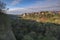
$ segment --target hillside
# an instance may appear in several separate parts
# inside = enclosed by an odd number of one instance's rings
[[[53,13],[48,13],[48,12],[47,13],[43,13],[43,14],[41,13],[39,14],[39,12],[36,13],[36,12],[35,13],[30,13],[30,14],[26,13],[25,14],[19,15],[19,18],[18,18],[11,23],[12,29],[14,33],[17,40],[60,40],[60,24],[59,23],[60,21],[56,23],[53,23],[55,19],[57,19],[57,21],[58,21],[58,18],[60,20],[59,17],[60,17],[59,15],[60,15],[58,12],[56,13],[54,12]],[[51,19],[54,19],[54,20],[51,21]],[[43,20],[41,20],[41,18],[43,18]],[[36,21],[38,19],[39,21]],[[46,19],[44,19],[45,17]],[[48,19],[49,21],[47,21]],[[39,18],[40,18],[40,21]],[[54,18],[56,18],[54,19]],[[58,14],[57,13],[58,13]],[[50,19],[50,20],[49,20]],[[46,22],[47,21],[47,22]],[[52,21],[53,21],[53,22]]]
[[[38,22],[47,22],[60,24],[60,11],[42,11],[40,12],[27,13],[23,14],[20,16],[24,19],[29,19],[34,20]]]
[[[59,23],[60,22],[59,20],[60,20],[60,15],[59,12],[47,12],[45,11],[45,12],[34,12],[34,13],[30,13],[28,14],[28,13],[22,14],[22,15],[10,15],[10,14],[0,14],[0,29],[1,31],[0,31],[0,40],[15,40],[16,39],[16,40],[60,40],[60,23]],[[59,22],[54,22],[55,20],[59,21]],[[3,35],[3,34],[5,34]],[[4,35],[6,35],[4,36]],[[38,21],[37,20],[38,20]],[[2,24],[2,25],[1,25]]]
[[[15,20],[11,23],[12,25],[12,29],[14,33],[17,40],[60,40],[60,24],[50,23],[49,22],[45,23],[35,21],[30,19],[26,20],[26,19],[19,18],[17,22],[17,20]]]

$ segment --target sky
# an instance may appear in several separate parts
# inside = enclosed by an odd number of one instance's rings
[[[6,2],[6,7],[10,9],[7,11],[9,15],[10,14],[17,14],[28,13],[33,12],[46,11],[55,11],[60,10],[60,0],[0,0],[3,1],[5,4]]]

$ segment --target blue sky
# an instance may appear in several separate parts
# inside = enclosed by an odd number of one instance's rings
[[[50,10],[51,11],[52,10],[57,11],[55,10],[60,10],[60,0],[0,0],[6,3],[7,4],[7,8],[9,8],[9,12],[8,10],[9,14],[19,14],[29,12],[35,12],[39,11]]]
[[[9,7],[9,8],[13,8],[13,7],[26,7],[28,6],[31,5],[37,2],[37,1],[41,1],[42,2],[46,0],[4,0],[4,2],[7,4],[7,7]],[[3,1],[3,0],[2,0]]]

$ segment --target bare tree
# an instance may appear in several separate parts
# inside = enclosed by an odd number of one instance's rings
[[[0,10],[5,9],[6,8],[6,4],[0,1]]]
[[[0,13],[1,13],[5,12],[6,6],[6,4],[0,1]]]

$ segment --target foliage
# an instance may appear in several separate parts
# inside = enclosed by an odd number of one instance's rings
[[[5,9],[6,8],[6,4],[0,1],[0,10]]]
[[[12,22],[12,27],[14,28],[12,30],[13,30],[13,32],[14,32],[15,36],[17,38],[17,40],[60,40],[59,38],[60,38],[60,34],[59,33],[60,33],[59,29],[60,30],[60,25],[59,24],[55,24],[55,23],[48,23],[48,22],[47,23],[37,22],[33,20],[26,20],[26,19],[22,19],[22,18],[18,19],[18,20],[14,20],[14,22]],[[18,20],[19,20],[19,21]],[[18,22],[17,22],[18,21]]]

